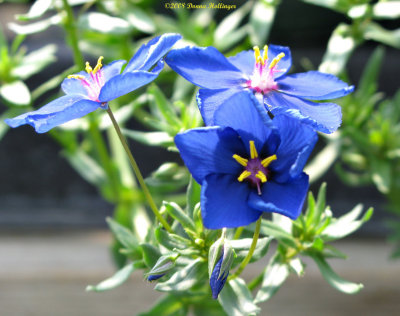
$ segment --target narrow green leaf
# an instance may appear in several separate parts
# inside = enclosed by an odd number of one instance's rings
[[[174,109],[172,105],[168,100],[163,93],[158,87],[157,85],[153,84],[148,88],[147,92],[148,90],[149,95],[153,97],[153,101],[155,105],[156,106],[167,123],[179,130],[181,126],[181,123],[173,109]]]
[[[140,245],[142,252],[143,256],[143,260],[146,265],[148,268],[152,268],[156,263],[159,258],[160,258],[161,254],[157,247],[153,246],[152,244],[146,243],[141,243]]]
[[[146,312],[138,314],[138,316],[177,316],[186,315],[185,308],[183,302],[178,298],[170,294],[167,295],[162,297],[161,297],[150,310]]]
[[[123,13],[124,18],[135,28],[145,33],[153,34],[156,30],[155,25],[151,17],[145,11],[141,9],[137,6],[135,6],[134,9],[128,11]]]
[[[218,300],[225,311],[229,316],[234,316],[253,315],[257,314],[261,311],[259,307],[254,304],[253,298],[251,293],[242,279],[236,278],[226,283],[219,295]]]
[[[268,220],[263,219],[262,221],[260,233],[264,235],[269,236],[270,236],[276,239],[280,242],[290,247],[297,248],[297,244],[296,241],[292,235],[288,233],[280,227],[272,222]]]
[[[187,188],[186,199],[187,203],[186,204],[186,212],[190,218],[193,218],[193,213],[196,206],[200,201],[200,197],[201,187],[194,179],[191,175],[190,179],[189,184]]]
[[[169,250],[178,249],[185,249],[189,247],[190,243],[191,242],[187,239],[175,234],[170,234],[160,227],[155,228],[155,235],[157,242]]]
[[[373,5],[373,10],[372,8],[374,18],[379,19],[395,19],[400,18],[400,1],[379,1],[379,2]]]
[[[29,90],[25,83],[21,81],[15,81],[10,83],[4,84],[0,87],[0,96],[8,103],[18,106],[26,106],[30,104],[31,102],[31,95]]]
[[[26,21],[37,18],[41,17],[43,14],[47,12],[47,10],[51,7],[53,0],[38,0],[33,3],[27,14],[17,15],[16,18],[22,21]]]
[[[202,258],[198,258],[186,266],[181,268],[175,273],[171,277],[170,279],[164,282],[160,283],[156,285],[155,289],[162,292],[177,291],[186,291],[191,289],[195,284],[199,282],[203,282],[203,280],[206,276],[206,265]]]
[[[116,239],[125,247],[129,250],[133,250],[137,248],[139,245],[137,240],[133,233],[128,229],[109,217],[106,220],[109,227]]]
[[[363,284],[358,284],[344,280],[335,273],[321,255],[316,253],[309,253],[310,257],[315,261],[321,273],[324,278],[331,286],[340,291],[347,294],[354,294],[359,292],[363,288]]]
[[[267,42],[268,36],[273,23],[276,11],[275,4],[269,2],[265,0],[262,0],[255,3],[250,14],[250,39],[252,44],[260,46]]]
[[[302,277],[304,274],[305,266],[303,262],[297,256],[297,258],[290,260],[289,265],[292,270],[298,275],[296,276]]]
[[[16,33],[26,35],[38,33],[43,31],[47,29],[51,26],[60,24],[62,20],[62,18],[61,14],[57,14],[55,15],[50,17],[46,19],[41,20],[37,22],[21,25],[14,23],[9,23],[8,25],[9,29],[10,29]]]
[[[196,230],[196,227],[193,221],[176,203],[163,201],[163,205],[170,216],[174,218],[175,220],[179,221],[185,230],[188,229],[193,232],[197,231]]]
[[[234,250],[237,256],[235,259],[235,263],[241,262],[247,255],[250,248],[252,242],[252,238],[244,238],[242,239],[234,240],[230,240],[229,242]],[[263,238],[259,238],[257,242],[256,248],[250,261],[251,262],[255,262],[264,257],[268,251],[270,243],[272,239],[271,237],[265,237]]]
[[[159,146],[166,147],[170,146],[174,144],[173,137],[171,137],[168,133],[164,132],[145,132],[122,129],[122,131],[124,135],[148,146]]]
[[[399,49],[400,47],[400,29],[390,30],[388,30],[382,27],[378,24],[373,22],[370,22],[365,29],[364,34],[364,38],[367,40],[373,40]]]
[[[91,12],[81,16],[78,22],[78,26],[83,29],[89,30],[101,33],[107,34],[122,35],[126,35],[130,33],[133,29],[131,25],[127,21],[117,17],[113,17],[109,15],[103,13],[95,12]]]
[[[266,301],[272,297],[279,289],[288,277],[290,272],[287,264],[279,262],[278,257],[273,257],[265,270],[262,284],[256,296],[255,301],[256,304]]]
[[[91,291],[100,292],[110,290],[115,288],[119,286],[125,282],[135,270],[145,267],[141,261],[136,261],[136,262],[128,264],[114,274],[114,275],[107,279],[94,286],[92,285],[88,285],[86,289],[86,291]]]
[[[376,159],[372,159],[370,163],[373,182],[381,193],[386,194],[390,191],[392,179],[392,172],[390,163]]]

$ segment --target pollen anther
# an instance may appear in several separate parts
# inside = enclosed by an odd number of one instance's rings
[[[96,74],[97,71],[101,69],[102,65],[102,60],[105,58],[102,56],[101,55],[98,59],[97,63],[94,69],[93,70],[93,74]]]
[[[264,62],[268,60],[268,45],[265,45],[264,47],[263,58]]]
[[[264,65],[264,61],[262,57],[261,56],[260,50],[258,46],[254,46],[253,48],[255,55],[255,60],[257,64],[261,64]]]
[[[245,167],[247,167],[248,159],[243,158],[236,154],[234,154],[233,157],[238,163]]]
[[[269,164],[273,161],[277,159],[277,157],[274,153],[274,155],[268,157],[262,160],[261,163],[264,168],[267,168]]]
[[[237,180],[240,182],[241,182],[245,179],[251,175],[251,172],[246,170],[244,171],[240,174],[240,175]]]
[[[81,75],[68,75],[67,78],[70,79],[85,79],[85,77]]]
[[[251,159],[254,159],[258,157],[258,154],[255,146],[254,141],[249,141],[250,145],[250,153]]]
[[[276,64],[286,55],[283,53],[281,53],[277,55],[272,61],[269,66],[270,70],[271,69],[276,66]]]
[[[261,180],[262,184],[263,183],[267,182],[267,178],[265,174],[264,174],[260,169],[257,174],[254,176]]]

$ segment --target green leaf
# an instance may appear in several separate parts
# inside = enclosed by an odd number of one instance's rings
[[[370,163],[372,176],[371,174],[371,176],[374,183],[378,189],[381,193],[385,194],[389,193],[391,187],[392,177],[391,164],[385,160],[381,161],[377,159],[372,159]]]
[[[0,87],[0,96],[8,103],[12,104],[16,106],[26,106],[30,104],[31,102],[31,95],[29,90],[25,83],[21,81],[15,81],[10,83],[4,84]]]
[[[394,47],[400,49],[400,29],[393,30],[389,30],[385,29],[378,24],[376,23],[370,22],[367,26],[364,31],[364,38],[367,40],[372,40]]]
[[[146,243],[141,243],[140,246],[142,250],[143,260],[146,265],[148,268],[152,268],[156,263],[159,258],[160,258],[161,254],[157,247],[153,246],[152,244]]]
[[[305,266],[298,256],[297,258],[290,260],[289,265],[291,269],[292,270],[298,275],[296,276],[302,277],[304,274]]]
[[[149,95],[152,97],[152,101],[159,111],[162,117],[163,118],[164,118],[167,123],[173,127],[178,131],[181,127],[181,123],[173,109],[175,109],[174,108],[157,85],[153,84],[147,89]]]
[[[166,209],[169,215],[179,222],[180,222],[184,229],[187,230],[187,229],[193,232],[197,231],[196,230],[196,227],[193,221],[176,203],[163,201],[163,205]]]
[[[120,18],[110,16],[106,14],[97,12],[92,12],[82,15],[78,22],[78,26],[83,29],[89,30],[97,32],[106,34],[121,35],[126,35],[130,33],[133,29],[131,25],[127,21]]]
[[[57,14],[55,15],[37,22],[32,23],[23,25],[21,25],[14,23],[9,23],[8,26],[11,30],[18,34],[21,34],[26,35],[38,33],[43,31],[47,29],[51,26],[60,24],[62,20],[62,18],[61,14]]]
[[[48,11],[52,4],[53,0],[38,0],[33,3],[27,14],[17,15],[16,18],[22,21],[25,21],[41,17],[44,13]]]
[[[378,3],[374,4],[372,9],[373,13],[373,17],[376,19],[396,19],[400,17],[400,1],[379,1]]]
[[[175,234],[171,234],[166,231],[162,228],[158,226],[155,230],[155,235],[157,242],[169,250],[178,249],[185,249],[189,247],[191,242],[187,239]]]
[[[268,236],[270,236],[276,239],[280,242],[290,247],[297,248],[297,243],[293,236],[274,223],[268,220],[263,219],[261,225],[261,231],[260,229],[261,234]]]
[[[262,0],[255,3],[250,14],[250,40],[253,45],[262,45],[267,42],[267,39],[271,29],[274,19],[276,11],[275,5],[265,0]]]
[[[137,316],[183,316],[187,314],[186,309],[182,301],[178,298],[174,296],[169,294],[169,295],[164,296],[159,300],[155,304],[151,309],[151,310],[147,312],[141,313]]]
[[[252,315],[257,314],[261,311],[260,308],[255,305],[250,291],[243,280],[239,278],[236,278],[226,283],[219,295],[218,300],[225,311],[229,316],[235,316]]]
[[[247,255],[250,248],[252,242],[252,238],[244,238],[242,239],[234,240],[230,240],[229,242],[234,250],[237,256],[235,259],[235,263],[241,262]],[[251,258],[250,262],[254,262],[259,260],[259,259],[263,258],[268,251],[270,243],[272,239],[271,237],[267,237],[263,238],[259,238],[257,242],[256,248]]]
[[[279,289],[288,277],[290,272],[287,264],[279,262],[278,257],[273,257],[265,270],[262,284],[256,296],[255,301],[256,304],[266,301],[272,297]]]
[[[24,80],[37,73],[56,60],[55,54],[56,50],[56,46],[52,44],[43,47],[23,57],[21,63],[12,69],[11,73],[12,75]]]
[[[172,138],[168,133],[164,132],[145,132],[122,129],[123,134],[127,137],[135,140],[148,146],[157,146],[168,147],[174,144],[173,136]]]
[[[348,213],[337,219],[332,219],[331,223],[327,226],[323,232],[322,231],[321,237],[323,240],[328,241],[340,239],[352,233],[360,228],[365,222],[369,220],[373,213],[373,208],[369,208],[364,215],[359,221],[355,219],[361,214],[362,210],[362,204],[358,204],[353,210]]]
[[[112,219],[112,218],[108,217],[106,220],[109,227],[116,239],[125,247],[129,250],[134,250],[138,248],[139,246],[138,242],[136,238],[132,232],[128,229]]]
[[[186,204],[186,212],[190,218],[193,218],[193,213],[196,206],[196,204],[200,202],[200,198],[201,186],[196,182],[192,176],[190,176],[190,179],[189,184],[187,188],[186,199],[187,203]]]
[[[107,279],[94,286],[92,285],[88,285],[86,289],[86,291],[91,291],[100,292],[110,290],[115,288],[119,286],[125,282],[135,270],[139,269],[144,268],[143,262],[139,261],[135,261],[137,262],[130,263],[125,266],[114,274],[114,275]]]
[[[160,283],[156,285],[155,289],[162,292],[175,291],[181,292],[190,290],[194,285],[203,280],[206,276],[206,265],[202,258],[198,258],[189,264],[184,267],[180,268],[177,272],[172,275],[170,279],[164,282]]]
[[[351,36],[350,26],[342,23],[343,24],[339,24],[332,34],[329,40],[327,50],[319,67],[319,71],[336,75],[340,74],[344,69],[347,62],[357,44],[356,40]]]
[[[171,252],[160,257],[159,258],[152,268],[147,274],[148,275],[157,275],[164,274],[168,272],[175,266],[175,262],[179,255],[179,254],[175,252]]]
[[[384,58],[385,51],[383,47],[379,46],[374,51],[372,55],[369,59],[367,65],[364,70],[357,88],[356,94],[361,97],[364,95],[370,95],[371,91],[375,90],[382,62]]]
[[[106,183],[107,181],[105,172],[95,160],[84,151],[82,149],[78,149],[73,152],[64,151],[62,153],[74,169],[78,172],[81,177],[90,183],[96,186],[100,186]]]
[[[143,10],[141,9],[137,6],[136,5],[134,9],[122,13],[125,19],[126,20],[135,28],[145,33],[151,34],[155,32],[156,28],[154,23],[150,16]]]
[[[363,288],[363,284],[358,284],[347,281],[339,277],[331,268],[325,260],[320,254],[314,253],[310,253],[309,255],[316,263],[321,273],[324,278],[331,286],[340,291],[347,294],[354,294],[359,292]]]

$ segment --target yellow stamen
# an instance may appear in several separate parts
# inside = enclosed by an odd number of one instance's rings
[[[247,166],[248,160],[239,156],[240,155],[234,154],[233,157],[238,163],[245,167]]]
[[[102,68],[102,60],[105,58],[102,56],[101,55],[98,59],[97,63],[94,69],[93,70],[93,74],[96,74],[97,71],[100,70],[101,66]]]
[[[264,62],[268,60],[268,45],[265,45],[264,47],[263,58]]]
[[[268,157],[262,160],[261,163],[264,168],[267,168],[269,164],[273,161],[277,159],[277,157],[274,153],[274,155]]]
[[[257,158],[258,156],[257,150],[256,150],[255,146],[254,141],[250,141],[249,144],[250,142],[250,153],[251,159]]]
[[[267,181],[266,175],[261,171],[257,171],[259,172],[255,175],[258,179],[260,179],[262,183],[268,182]]]
[[[73,78],[74,79],[85,79],[85,77],[81,75],[68,75],[67,78],[69,79]]]
[[[264,65],[264,61],[262,57],[261,56],[260,50],[258,46],[254,46],[253,49],[254,50],[256,63]]]
[[[281,53],[277,55],[272,61],[269,66],[270,70],[271,69],[276,66],[276,64],[286,55],[283,53]]]
[[[88,74],[90,74],[93,70],[89,63],[90,62],[86,62],[86,66],[85,69]]]
[[[251,175],[251,172],[246,170],[244,171],[243,171],[237,179],[240,183],[241,182],[245,179]]]

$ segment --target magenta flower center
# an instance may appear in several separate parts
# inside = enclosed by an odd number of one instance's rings
[[[244,167],[244,169],[237,179],[240,182],[246,181],[250,183],[252,187],[256,187],[259,195],[261,195],[261,185],[267,181],[270,175],[270,172],[267,168],[271,162],[277,159],[276,155],[270,156],[264,159],[260,159],[258,155],[257,151],[255,147],[254,141],[250,141],[250,159],[243,158],[236,154],[232,156],[236,161]]]
[[[76,79],[80,80],[81,83],[85,88],[87,90],[89,99],[96,102],[100,102],[99,100],[99,96],[101,89],[105,84],[105,80],[102,69],[101,70],[102,64],[103,56],[100,56],[96,65],[94,69],[90,66],[89,62],[86,62],[86,67],[85,69],[89,76],[77,75],[71,75],[67,77],[69,78]]]
[[[254,68],[253,73],[250,78],[246,83],[247,87],[258,93],[266,94],[271,91],[278,89],[278,84],[274,80],[274,74],[281,71],[277,69],[277,63],[286,55],[283,53],[278,54],[273,60],[269,62],[268,55],[268,45],[264,46],[263,56],[261,56],[260,49],[256,46],[254,47],[255,57],[255,64]]]

